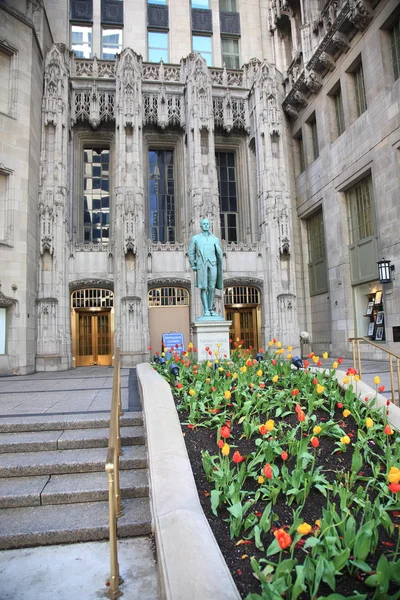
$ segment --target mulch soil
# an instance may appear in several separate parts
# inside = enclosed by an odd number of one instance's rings
[[[242,598],[246,598],[249,593],[261,593],[260,586],[250,564],[250,559],[253,555],[258,559],[265,558],[265,553],[257,549],[252,540],[238,545],[238,539],[230,539],[228,512],[220,511],[218,517],[214,515],[211,509],[210,494],[213,488],[207,480],[203,469],[201,451],[209,450],[210,455],[218,455],[216,432],[204,427],[188,428],[185,424],[187,417],[186,413],[178,412],[202,508],[209,523]],[[322,465],[325,477],[331,482],[338,478],[338,473],[349,471],[351,467],[352,453],[351,447],[344,453],[333,453],[337,448],[332,438],[324,437],[320,447],[316,449],[317,465]],[[353,577],[343,569],[343,575],[336,578],[336,593],[348,596],[355,592],[368,594],[371,599],[374,591],[362,582],[367,576],[360,573]],[[322,510],[326,505],[326,499],[317,489],[312,489],[302,513],[305,522],[312,524],[321,517]],[[274,528],[289,527],[293,521],[293,510],[297,507],[294,503],[290,506],[286,505],[285,497],[281,494],[273,508],[275,515]],[[235,425],[232,430],[233,438],[228,442],[244,456],[254,450],[254,440],[239,439],[242,432],[241,426]],[[383,529],[379,533],[379,542],[374,563],[378,561],[380,554],[393,552],[395,544]],[[351,417],[342,422],[339,410],[334,418],[350,437],[357,438],[355,421]],[[306,538],[303,537],[296,546],[294,557],[302,564],[306,555],[303,546]],[[317,597],[328,596],[334,592],[322,582]],[[267,532],[262,539],[265,549],[274,540],[273,533]],[[259,501],[254,506],[253,511],[260,517],[265,507],[265,502]],[[246,489],[250,492],[255,490],[257,486],[256,482],[250,481]],[[373,474],[369,467],[363,467],[363,475],[367,477]],[[393,522],[399,527],[400,513],[394,513]],[[293,426],[297,423],[294,415],[286,418],[286,422],[293,418]],[[326,419],[326,413],[319,413],[320,420]],[[291,463],[290,459],[285,462],[290,470]],[[399,529],[395,529],[395,536],[399,535]],[[393,588],[388,593],[398,591]],[[310,600],[303,595],[302,600]],[[269,558],[275,560],[277,555]],[[245,539],[245,531],[241,536]],[[368,497],[373,501],[373,495]]]

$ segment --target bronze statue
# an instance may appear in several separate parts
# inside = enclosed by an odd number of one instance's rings
[[[189,260],[191,267],[196,273],[196,287],[200,288],[201,299],[204,311],[204,317],[218,317],[214,307],[215,289],[223,289],[222,274],[222,251],[219,239],[210,232],[210,224],[209,219],[205,218],[201,220],[200,225],[202,232],[192,237],[190,241],[188,252]]]

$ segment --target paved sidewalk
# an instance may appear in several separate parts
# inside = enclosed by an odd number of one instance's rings
[[[84,600],[97,600],[104,597],[107,589],[105,583],[109,575],[109,542],[91,542],[0,551],[0,600],[69,600],[77,598]],[[59,415],[71,420],[108,414],[111,406],[113,367],[87,367],[63,372],[43,372],[30,375],[0,377],[0,420],[18,420],[26,418],[41,420],[45,417],[56,419]],[[159,600],[157,573],[151,540],[148,536],[118,540],[119,563],[121,575],[124,580],[121,589],[126,600]],[[125,412],[138,409],[134,395],[129,395],[129,389],[132,385],[132,374],[129,369],[121,369],[121,389],[122,407]]]

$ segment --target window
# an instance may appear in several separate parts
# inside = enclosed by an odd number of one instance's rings
[[[102,32],[102,59],[107,60],[115,60],[116,54],[121,52],[122,48],[122,29],[110,29],[104,28]]]
[[[193,47],[193,51],[200,53],[205,60],[208,66],[212,66],[212,38],[209,36],[203,36],[193,35],[192,42]]]
[[[336,127],[337,133],[338,138],[345,130],[345,126],[343,106],[341,89],[340,86],[333,96],[335,112]]]
[[[326,263],[325,258],[325,245],[324,238],[323,215],[321,210],[307,220],[307,231],[308,243],[309,263],[308,261],[309,277],[310,295],[316,295],[327,291]]]
[[[363,70],[361,63],[354,72],[355,99],[356,103],[357,117],[361,116],[361,114],[365,112],[367,108],[366,101],[364,81]]]
[[[318,136],[316,119],[314,117],[314,120],[310,122],[310,126],[311,136],[312,146],[313,160],[316,160],[319,156],[319,151]]]
[[[175,193],[174,170],[174,154],[173,150],[162,150],[150,149],[148,154],[149,160],[149,179],[148,183],[149,195],[149,210],[150,238],[153,243],[158,243],[175,242]]]
[[[192,8],[209,9],[209,0],[192,0]]]
[[[400,76],[400,17],[390,31],[390,41],[391,57],[393,69],[394,79],[397,80]]]
[[[239,46],[239,40],[235,39],[221,38],[222,58],[222,63],[225,64],[226,68],[233,69],[240,69]]]
[[[148,3],[153,4],[165,5],[167,4],[167,0],[148,0]]]
[[[376,279],[377,275],[377,244],[375,235],[372,187],[372,181],[369,175],[346,192],[346,199],[348,215],[349,245],[349,253],[352,285]]]
[[[108,243],[110,235],[110,202],[109,179],[109,167],[110,153],[109,149],[101,148],[85,148],[84,153],[84,201],[83,205],[84,217],[84,242],[88,243],[92,242],[97,243]]]
[[[152,32],[148,31],[148,58],[149,62],[160,62],[161,60],[166,63],[168,63],[168,33],[158,32]]]
[[[71,25],[71,47],[72,51],[74,51],[77,58],[91,58],[92,54],[92,26]]]
[[[11,62],[11,56],[7,53],[0,50],[0,112],[8,114],[9,110],[9,86],[10,82]]]
[[[236,173],[235,156],[235,152],[216,152],[216,161],[218,181],[220,209],[221,238],[229,242],[238,242],[238,213],[237,190]]]
[[[5,354],[6,352],[6,308],[0,308],[0,355]]]
[[[294,137],[295,143],[295,154],[297,171],[297,175],[302,173],[305,169],[305,159],[304,146],[302,133],[301,131]]]
[[[236,0],[220,0],[219,5],[220,11],[223,12],[237,12]]]
[[[5,174],[0,172],[0,241],[4,241],[6,236],[7,199],[7,192],[8,176]]]

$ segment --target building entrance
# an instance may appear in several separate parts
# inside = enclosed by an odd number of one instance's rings
[[[114,330],[113,291],[98,289],[82,289],[73,293],[71,298],[72,308],[72,313],[71,317],[72,327],[73,367],[94,365],[107,366],[112,365]]]
[[[226,288],[224,293],[225,311],[225,319],[232,322],[230,328],[231,350],[235,349],[234,343],[239,339],[243,349],[249,349],[254,357],[260,347],[260,303],[259,292],[257,288],[245,286],[235,286],[237,287]]]

